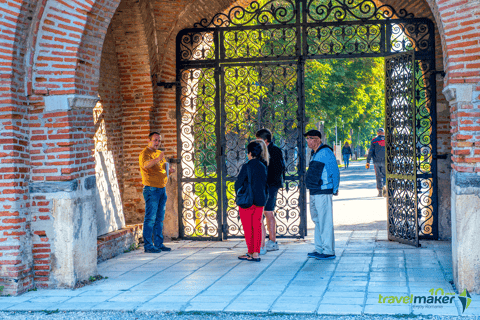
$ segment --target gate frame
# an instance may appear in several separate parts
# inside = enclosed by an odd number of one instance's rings
[[[377,57],[386,57],[407,50],[409,40],[415,47],[415,59],[429,69],[422,76],[428,84],[424,86],[429,106],[430,134],[430,144],[423,145],[432,147],[429,154],[431,170],[427,173],[420,173],[421,163],[416,158],[417,174],[417,184],[421,185],[419,179],[431,179],[431,193],[426,204],[431,207],[431,233],[420,235],[420,239],[438,240],[438,214],[436,114],[435,25],[429,18],[417,18],[403,9],[397,11],[389,5],[378,6],[371,0],[349,3],[345,0],[330,0],[330,5],[321,5],[325,18],[312,19],[312,11],[308,11],[317,0],[267,0],[263,7],[254,1],[246,8],[235,6],[226,13],[217,13],[210,21],[203,19],[192,28],[183,29],[176,36],[176,74],[177,134],[177,152],[181,155],[182,150],[181,129],[181,93],[181,71],[186,69],[215,68],[216,91],[215,106],[218,116],[222,111],[220,107],[221,91],[219,87],[220,65],[226,63],[236,63],[287,62],[298,63],[298,75],[299,109],[302,105],[302,123],[306,123],[304,88],[304,67],[306,59],[331,59]],[[263,57],[227,59],[220,52],[223,45],[225,31],[271,30],[285,28],[296,30],[295,55],[279,57]],[[323,54],[308,54],[308,30],[314,28],[366,27],[367,26],[380,25],[380,52],[371,52],[349,53],[331,51]],[[188,61],[183,59],[181,44],[182,37],[192,34],[200,35],[207,32],[213,34],[214,59]],[[413,39],[413,34],[404,33],[407,43],[397,51],[393,48],[392,31],[395,26],[413,26],[417,30],[422,27],[429,30],[422,36],[421,31],[414,34],[421,39]],[[179,233],[181,238],[185,238],[183,220],[182,162],[178,169]],[[282,9],[288,14],[288,8],[282,7],[267,9],[274,2],[281,2],[295,9],[292,18],[284,23],[278,21],[283,17],[278,14]],[[226,221],[219,222],[218,237],[187,237],[191,240],[219,240],[226,239]],[[306,198],[301,197],[304,209],[300,216],[306,232]],[[219,197],[218,202],[219,209],[218,219],[222,219],[225,214],[223,201]],[[250,22],[256,19],[257,25],[248,25],[238,20],[238,12]],[[221,142],[217,140],[217,160],[225,154]],[[222,136],[220,125],[216,123],[217,138]],[[217,172],[223,174],[225,161],[217,168]],[[418,145],[420,137],[416,136],[416,148],[421,149]],[[299,185],[303,179],[299,170]],[[305,164],[302,160],[300,168],[305,169]],[[421,211],[419,200],[417,214]],[[419,199],[419,190],[417,190],[417,199]],[[339,11],[342,15],[336,15]],[[427,39],[422,39],[426,35]]]

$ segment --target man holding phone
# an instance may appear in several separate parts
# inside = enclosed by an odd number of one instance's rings
[[[167,199],[167,195],[165,189],[168,178],[167,169],[171,175],[175,170],[172,168],[168,168],[164,153],[158,149],[160,145],[160,134],[157,132],[151,132],[148,137],[148,144],[139,156],[139,164],[142,177],[143,190],[143,194],[145,202],[145,213],[143,229],[144,249],[146,253],[158,253],[164,251],[171,251],[171,248],[166,247],[163,243],[163,223],[165,215],[165,207]]]

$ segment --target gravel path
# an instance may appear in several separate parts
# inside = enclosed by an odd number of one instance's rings
[[[427,316],[384,316],[380,315],[370,316],[324,316],[302,315],[256,314],[220,313],[156,313],[134,312],[61,312],[49,314],[42,312],[0,312],[0,319],[7,319],[11,320],[15,319],[41,320],[46,319],[51,320],[62,319],[115,320],[141,320],[145,319],[180,320],[248,320],[252,319],[264,320],[358,320],[362,319],[381,320],[416,319],[421,320],[425,319],[446,320],[460,319],[471,320],[479,320],[479,317]]]

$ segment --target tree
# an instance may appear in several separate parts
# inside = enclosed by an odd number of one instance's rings
[[[306,130],[314,128],[319,121],[324,121],[325,125],[324,129],[329,141],[335,140],[335,120],[339,127],[343,129],[344,135],[341,137],[343,141],[348,140],[353,141],[355,145],[366,146],[378,127],[383,126],[384,120],[384,87],[383,58],[361,58],[357,59],[345,59],[311,60],[307,61],[305,69],[306,116],[310,119]],[[352,129],[355,134],[351,138],[347,133]]]

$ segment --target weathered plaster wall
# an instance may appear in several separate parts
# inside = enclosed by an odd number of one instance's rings
[[[124,185],[123,142],[123,130],[122,121],[123,117],[122,98],[120,87],[121,82],[115,45],[115,40],[111,31],[112,26],[110,25],[104,41],[100,66],[99,93],[100,100],[95,107],[93,113],[95,125],[95,166],[97,190],[96,195],[97,229],[98,236],[121,229],[125,226],[125,220],[122,197]]]

